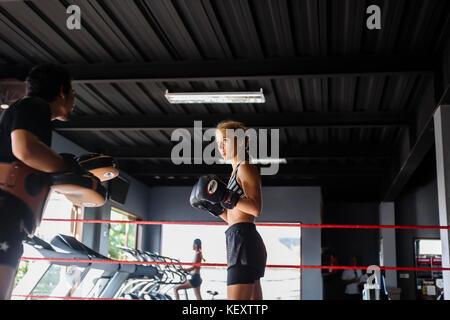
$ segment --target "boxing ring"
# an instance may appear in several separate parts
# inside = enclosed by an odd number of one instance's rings
[[[213,267],[227,267],[227,263],[203,263],[183,262],[145,261],[108,260],[100,259],[71,259],[44,257],[39,257],[25,256],[20,259],[27,261],[45,261],[59,263],[63,263],[67,265],[71,263],[104,264],[138,265],[155,265],[190,266]],[[298,269],[296,270],[307,269],[350,270],[369,270],[370,267],[375,267],[379,270],[410,271],[450,271],[450,267],[410,267],[388,266],[355,266],[333,265],[302,265],[301,260],[298,265],[267,264],[265,268]],[[348,225],[326,224],[280,223],[255,223],[256,226],[267,227],[287,227],[310,228],[317,228],[324,229],[328,228],[337,229],[422,229],[449,230],[450,226],[409,226],[387,225]],[[111,220],[77,219],[44,219],[41,221],[52,222],[83,223],[98,224],[124,224],[147,225],[193,225],[226,226],[226,223],[218,222],[163,221],[133,221]],[[39,295],[17,295],[13,294],[13,297],[29,299],[52,299],[75,300],[118,300],[114,299],[73,297],[67,296],[62,297]]]

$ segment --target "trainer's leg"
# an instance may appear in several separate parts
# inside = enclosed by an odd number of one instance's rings
[[[12,290],[14,287],[14,281],[16,273],[17,268],[13,268],[12,266],[6,265],[0,265],[0,300],[10,300],[11,298]]]
[[[255,281],[252,293],[251,300],[263,300],[262,288],[261,287],[260,280],[255,280]]]
[[[231,285],[227,286],[227,294],[228,300],[250,300],[252,293],[254,285],[255,284],[233,284],[235,285]]]
[[[187,289],[192,288],[192,286],[189,282],[189,281],[184,282],[186,283],[180,284],[174,287],[175,300],[179,300],[179,297],[178,290],[183,289]]]

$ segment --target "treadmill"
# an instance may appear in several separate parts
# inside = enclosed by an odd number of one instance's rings
[[[72,297],[87,298],[113,298],[118,290],[127,279],[151,279],[158,275],[158,269],[153,266],[145,266],[133,264],[110,263],[42,261],[34,261],[29,264],[27,273],[14,290],[13,295],[13,300],[31,299],[23,296],[33,295],[38,296]],[[85,260],[112,260],[91,249],[73,237],[59,234],[48,243],[37,237],[27,238],[24,242],[26,255],[48,258]]]

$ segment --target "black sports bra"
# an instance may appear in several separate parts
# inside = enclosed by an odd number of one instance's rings
[[[240,164],[241,163],[239,163],[234,173],[233,174],[231,179],[227,187],[229,189],[237,193],[240,197],[241,198],[245,198],[246,196],[243,190],[239,184],[236,178],[237,172],[239,168]]]

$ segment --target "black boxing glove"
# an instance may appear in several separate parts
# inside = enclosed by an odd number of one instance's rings
[[[214,204],[206,200],[200,200],[196,198],[191,198],[191,205],[195,208],[203,210],[208,212],[216,217],[221,215],[225,210],[220,204]]]
[[[236,205],[240,198],[240,196],[235,192],[227,188],[227,187],[217,176],[213,175],[207,175],[200,177],[196,185],[196,198],[202,201],[205,200],[210,202],[214,204],[220,204],[223,208],[228,209],[233,209]]]
[[[220,216],[223,212],[224,214],[225,209],[219,204],[215,204],[208,202],[203,205],[207,208],[207,210],[208,212],[215,216]]]
[[[199,183],[195,184],[191,192],[190,201],[191,206],[195,208],[207,211],[216,217],[222,214],[225,210],[220,204],[216,203],[217,204],[211,203],[212,202],[206,200],[202,200],[197,197],[198,195],[198,184]]]
[[[85,171],[79,164],[76,160],[74,154],[62,153],[60,154],[59,154],[63,159],[66,165],[66,170],[63,172],[71,172],[80,174],[85,173]]]

